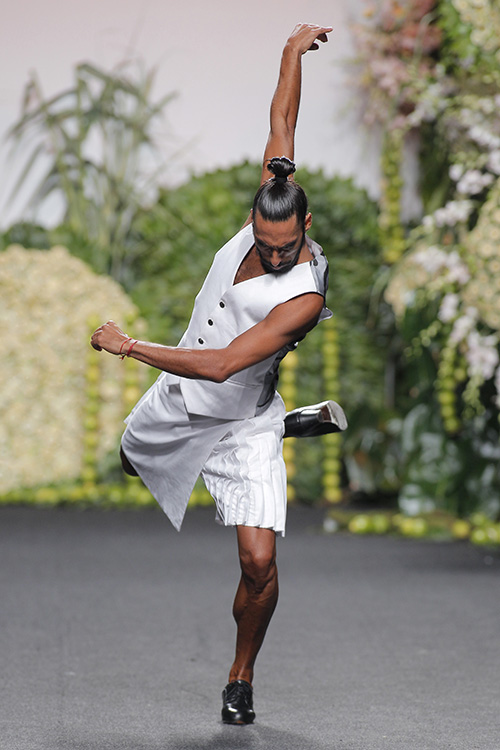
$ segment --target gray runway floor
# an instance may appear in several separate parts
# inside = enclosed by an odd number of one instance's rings
[[[412,749],[493,750],[500,749],[500,559],[467,545],[323,535],[316,531],[322,512],[291,508],[287,538],[279,541],[280,601],[257,665],[255,680],[256,725],[233,727],[220,724],[220,695],[232,659],[235,630],[230,611],[239,575],[234,530],[215,525],[212,510],[191,511],[180,534],[173,530],[161,511],[117,512],[0,508],[0,569],[1,683],[0,748],[7,750],[344,750]]]

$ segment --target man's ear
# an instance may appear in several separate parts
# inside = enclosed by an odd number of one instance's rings
[[[311,212],[308,212],[307,216],[306,214],[304,225],[305,231],[308,231],[312,225],[312,216]]]

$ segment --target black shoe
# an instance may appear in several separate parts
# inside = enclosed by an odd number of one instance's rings
[[[253,690],[251,685],[247,682],[243,680],[236,680],[227,684],[222,693],[223,704],[222,713],[222,721],[227,724],[249,724],[253,722],[255,718],[255,713],[253,709]]]
[[[285,430],[284,437],[312,437],[330,433],[342,431],[347,428],[347,420],[344,411],[335,401],[330,400],[317,404],[298,408],[288,413],[285,418]]]

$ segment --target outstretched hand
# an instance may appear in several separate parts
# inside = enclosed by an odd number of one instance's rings
[[[317,50],[319,47],[317,40],[324,43],[328,41],[327,33],[332,31],[334,27],[327,27],[314,24],[306,24],[302,23],[296,25],[287,41],[287,45],[296,49],[301,55],[310,50]]]
[[[122,346],[129,338],[118,326],[114,321],[111,320],[96,329],[91,338],[91,346],[98,351],[104,350],[115,355],[119,354]]]

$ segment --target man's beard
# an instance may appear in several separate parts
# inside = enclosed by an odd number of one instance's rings
[[[263,258],[258,248],[256,248],[261,264],[265,271],[276,274],[282,274],[287,272],[297,264],[302,248],[303,244],[304,238],[303,238],[300,246],[294,258],[286,263],[280,264],[278,267],[274,266]]]

